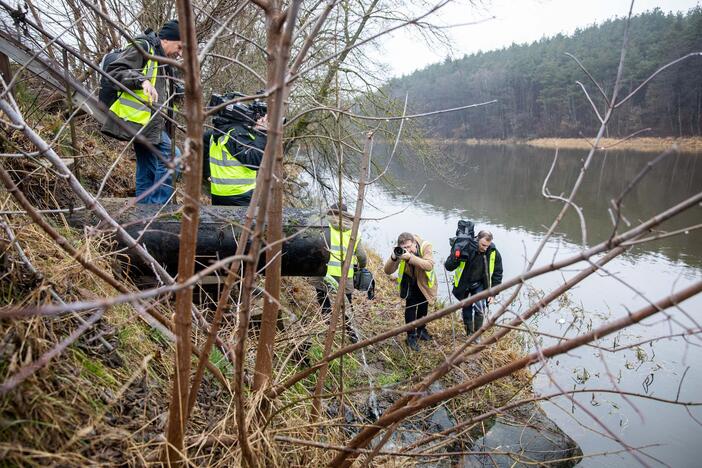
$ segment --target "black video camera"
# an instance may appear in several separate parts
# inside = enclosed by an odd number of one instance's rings
[[[219,109],[215,115],[215,126],[217,127],[219,123],[227,123],[240,122],[249,127],[254,126],[259,119],[267,114],[267,104],[263,100],[256,99],[250,104],[245,104],[242,102],[231,103]],[[247,95],[237,92],[233,92],[220,95],[218,94],[212,94],[209,102],[208,107],[216,107],[235,99],[244,97]]]
[[[456,232],[456,236],[450,240],[452,253],[456,258],[461,258],[466,259],[470,257],[472,253],[477,252],[478,248],[474,232],[475,226],[473,221],[459,220]]]
[[[398,257],[399,257],[405,253],[405,249],[399,246],[395,246],[393,251],[395,256]]]

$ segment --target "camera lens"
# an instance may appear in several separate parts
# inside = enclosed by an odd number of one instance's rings
[[[396,246],[395,248],[394,246],[394,252],[395,256],[400,256],[405,253],[405,249],[401,248],[403,247]]]

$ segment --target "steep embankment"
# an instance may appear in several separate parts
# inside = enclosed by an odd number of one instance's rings
[[[140,465],[149,460],[157,461],[167,414],[174,349],[166,334],[138,319],[138,312],[127,304],[108,308],[95,326],[51,360],[46,365],[0,398],[0,451],[9,463],[42,465],[53,463],[76,466],[94,462]],[[343,381],[347,410],[344,419],[338,420],[337,398],[328,397],[323,423],[332,426],[345,420],[348,428],[331,430],[321,438],[327,443],[340,445],[354,430],[352,426],[369,422],[392,403],[400,391],[440,363],[444,355],[461,336],[458,325],[444,319],[431,326],[435,341],[422,344],[422,353],[411,353],[402,343],[402,337],[374,345],[332,364],[326,391],[333,396]],[[112,296],[117,292],[97,281],[33,225],[19,230],[17,239],[27,256],[24,262],[12,248],[5,252],[6,273],[1,284],[4,306],[42,304],[59,300],[66,302]],[[280,379],[304,367],[296,353],[300,343],[309,340],[308,360],[312,362],[321,357],[325,323],[321,321],[312,286],[303,278],[285,278],[282,308],[284,327],[279,333],[276,345],[276,369]],[[5,382],[67,337],[82,325],[74,313],[58,317],[2,321],[0,379]],[[236,454],[230,392],[208,374],[188,431],[194,459],[220,453]],[[529,394],[528,373],[524,373],[448,403],[437,415],[433,408],[399,428],[395,447],[406,445],[423,435],[449,428],[458,419],[501,404],[515,394]],[[402,306],[390,280],[380,273],[380,259],[371,254],[370,266],[378,280],[378,296],[372,302],[357,292],[351,321],[362,336],[369,337],[402,323]],[[270,423],[276,434],[319,440],[319,436],[307,429],[312,418],[309,396],[316,381],[311,376],[284,394]],[[519,351],[506,341],[484,358],[456,369],[440,385],[446,386],[489,370],[514,358]],[[314,448],[300,452],[298,446],[270,440],[277,449],[274,460],[300,465],[327,460],[331,453]],[[110,269],[109,245],[101,240],[88,240],[67,229],[62,232],[104,271]],[[231,366],[217,350],[210,358],[226,376],[231,376]],[[222,332],[225,342],[231,341],[234,325],[230,316]],[[228,465],[227,461],[204,458],[198,464]],[[168,313],[171,302],[162,300],[162,312]],[[254,354],[250,351],[247,364],[252,368]],[[469,449],[471,439],[463,438],[464,447]],[[30,263],[38,274],[28,271]],[[255,328],[250,337],[255,344]],[[197,345],[203,344],[198,332]]]
[[[0,324],[0,380],[3,384],[0,400],[0,457],[8,464],[80,466],[94,463],[139,466],[160,460],[173,372],[174,347],[170,331],[147,320],[144,308],[127,302],[109,307],[48,317],[1,319]],[[401,336],[381,342],[332,362],[325,387],[324,412],[315,425],[310,396],[317,380],[314,375],[302,380],[273,402],[270,417],[260,420],[252,410],[248,418],[253,428],[266,428],[251,435],[268,464],[280,466],[319,466],[330,460],[334,453],[322,447],[300,446],[290,438],[311,440],[334,446],[342,445],[364,424],[368,424],[430,370],[437,366],[464,336],[454,316],[429,325],[435,340],[423,344],[421,353],[409,353]],[[4,189],[0,210],[16,213],[2,218],[4,229],[0,284],[0,304],[4,309],[112,297],[118,292],[87,271],[23,214]],[[226,378],[224,385],[207,372],[187,429],[188,456],[195,466],[232,466],[239,458],[231,391],[226,384],[232,377],[232,364],[216,349],[208,358]],[[321,317],[312,286],[303,278],[284,278],[281,305],[281,324],[275,343],[274,377],[279,383],[320,358],[327,324]],[[394,450],[452,426],[458,420],[501,405],[510,400],[530,396],[530,375],[526,370],[448,402],[438,408],[428,408],[399,427],[386,449]],[[85,186],[95,193],[104,185],[102,195],[124,196],[133,192],[133,164],[130,149],[102,138],[88,119],[78,126],[76,167]],[[378,294],[373,302],[356,292],[352,317],[353,325],[363,337],[373,336],[403,323],[402,304],[390,279],[381,273],[381,259],[371,253],[369,265],[378,282]],[[67,186],[39,159],[28,157],[1,161],[36,207],[50,208],[77,206]],[[125,258],[116,253],[107,231],[70,229],[61,214],[46,218],[75,249],[101,270],[109,272]],[[503,340],[493,349],[454,369],[431,392],[489,371],[519,356],[520,350],[516,341]],[[66,158],[70,155],[60,116],[43,112],[33,124],[47,141],[59,136],[58,147]],[[439,452],[470,450],[472,437],[481,435],[485,426],[478,425],[451,439]],[[257,332],[255,321],[250,331],[245,369],[253,369]],[[19,133],[8,128],[8,143],[17,150],[35,151]],[[220,334],[224,343],[234,342],[235,316],[229,313]],[[165,317],[172,316],[173,297],[163,295],[153,305]],[[197,326],[192,337],[196,348],[202,347],[205,335]],[[249,408],[258,405],[259,396],[246,393]],[[137,291],[131,280],[114,274],[131,291]],[[253,315],[261,308],[262,296],[255,299]],[[201,309],[206,320],[212,321],[212,310]],[[344,415],[338,410],[343,393]],[[96,324],[87,328],[85,320]]]

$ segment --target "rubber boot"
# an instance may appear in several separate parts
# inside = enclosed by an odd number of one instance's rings
[[[358,342],[359,340],[358,336],[355,330],[349,325],[347,325],[346,332],[346,334],[350,342],[350,343],[354,344]]]

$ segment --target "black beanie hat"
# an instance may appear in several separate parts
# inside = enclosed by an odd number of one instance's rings
[[[159,38],[162,39],[174,41],[181,41],[180,36],[179,25],[178,20],[170,20],[163,25],[158,34]]]

